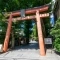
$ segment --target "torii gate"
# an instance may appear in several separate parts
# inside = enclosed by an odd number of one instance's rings
[[[43,12],[47,11],[49,7],[49,5],[46,5],[38,7],[34,8],[28,9],[25,10],[25,14],[35,14],[33,15],[22,17],[12,18],[14,17],[22,15],[21,14],[21,12],[20,11],[10,12],[12,13],[7,15],[9,15],[8,23],[7,30],[4,42],[3,48],[3,52],[6,52],[8,48],[9,39],[11,31],[12,21],[13,20],[24,20],[35,19],[37,23],[37,27],[38,35],[39,42],[40,54],[42,56],[43,56],[47,53],[45,53],[44,40],[42,31],[41,18],[44,18],[49,16],[49,13],[40,14]]]

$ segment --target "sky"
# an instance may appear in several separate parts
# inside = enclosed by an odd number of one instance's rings
[[[54,1],[55,4],[55,0],[51,0]]]

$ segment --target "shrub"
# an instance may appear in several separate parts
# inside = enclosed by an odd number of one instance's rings
[[[50,33],[54,38],[55,39],[54,42],[54,47],[56,51],[60,52],[60,18],[58,19],[57,20],[55,26],[51,29]]]

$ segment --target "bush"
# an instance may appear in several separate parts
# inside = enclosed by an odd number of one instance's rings
[[[56,22],[55,26],[53,26],[55,27],[51,29],[50,33],[54,38],[55,39],[54,43],[54,47],[56,51],[60,52],[60,17]]]

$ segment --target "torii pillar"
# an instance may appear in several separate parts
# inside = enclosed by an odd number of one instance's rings
[[[41,22],[41,18],[39,16],[39,11],[37,9],[36,14],[36,18],[37,24],[38,36],[39,42],[40,54],[41,56],[45,56],[45,51],[44,44],[44,40],[42,30]]]

